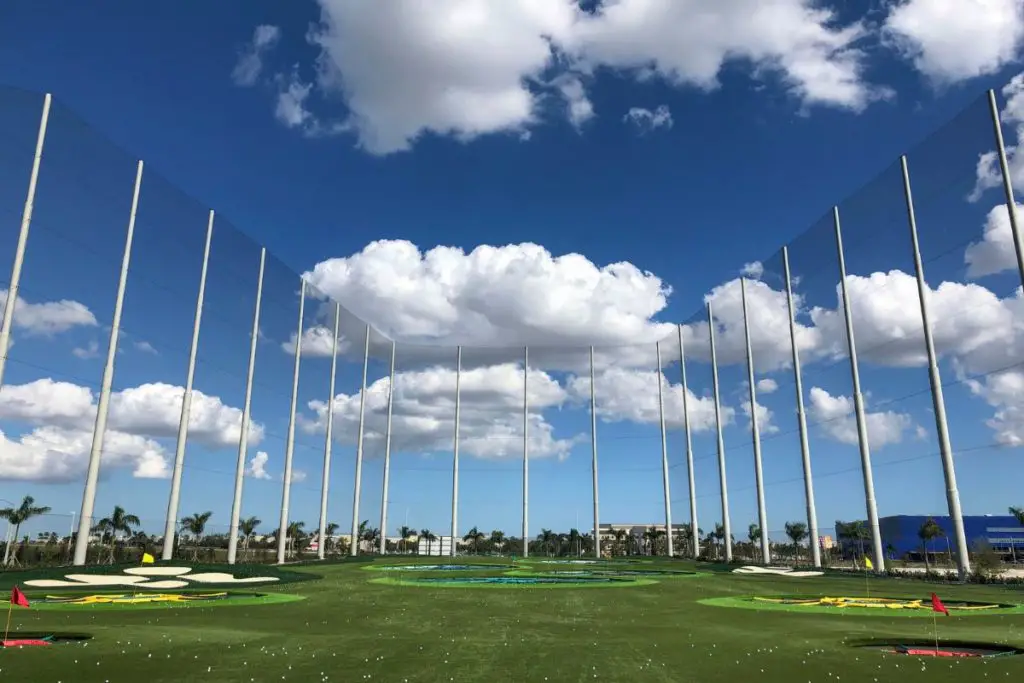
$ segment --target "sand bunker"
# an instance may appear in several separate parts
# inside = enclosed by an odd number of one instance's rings
[[[208,573],[190,574],[182,576],[182,578],[199,583],[223,583],[242,584],[278,581],[278,577],[253,577],[235,578],[232,574],[217,572],[210,572]]]
[[[773,567],[745,566],[733,570],[733,573],[744,574],[755,574],[784,576],[796,578],[801,578],[822,576],[825,573],[821,571],[796,571],[791,568],[785,567]]]
[[[145,566],[141,567],[132,567],[124,570],[125,574],[140,576],[177,576],[191,572],[191,568],[187,567],[168,567],[156,566],[148,567]]]
[[[39,579],[24,581],[26,586],[41,588],[59,588],[89,586],[129,586],[150,589],[165,589],[186,587],[191,582],[202,584],[246,584],[263,583],[279,581],[278,577],[265,576],[236,578],[231,573],[213,572],[190,574],[192,568],[184,567],[132,567],[124,570],[124,574],[70,574],[65,576],[65,580],[57,579]],[[175,577],[170,579],[156,580],[151,581],[149,577]]]

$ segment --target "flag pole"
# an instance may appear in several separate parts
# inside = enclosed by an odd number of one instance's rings
[[[12,615],[13,607],[13,602],[9,601],[8,609],[8,613],[6,623],[4,635],[4,646],[8,640],[9,630]]]
[[[932,612],[933,622],[933,632],[935,644],[935,648],[936,656],[938,655],[939,649],[937,630],[937,623],[936,612],[933,608]]]

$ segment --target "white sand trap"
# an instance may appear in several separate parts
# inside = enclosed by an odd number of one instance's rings
[[[182,578],[199,583],[234,583],[238,584],[268,582],[278,581],[278,577],[257,577],[235,578],[232,574],[217,572],[204,573],[184,575]]]
[[[161,580],[140,584],[136,584],[138,587],[146,589],[172,589],[184,587],[188,585],[188,581],[174,580]]]
[[[30,580],[23,582],[28,586],[44,588],[69,587],[81,586],[82,584],[75,582],[52,579],[39,579],[35,580]]]
[[[73,574],[64,576],[66,579],[77,582],[77,585],[101,585],[105,586],[132,585],[148,581],[146,576],[115,575],[89,574]]]
[[[141,576],[177,576],[189,573],[192,569],[188,567],[166,567],[160,566],[146,567],[136,567],[126,568],[124,571],[125,574]]]
[[[773,567],[745,566],[733,570],[733,573],[744,574],[755,574],[785,576],[795,578],[802,578],[822,576],[825,572],[815,571],[795,571],[791,568],[785,567]]]

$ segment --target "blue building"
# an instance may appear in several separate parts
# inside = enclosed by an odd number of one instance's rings
[[[928,550],[930,554],[956,553],[952,520],[947,516],[922,516],[900,515],[879,518],[883,546],[887,556],[899,559],[908,554],[919,559],[922,553],[922,543],[917,532],[929,518],[934,520],[946,536],[931,540]],[[987,542],[995,550],[1006,556],[1024,558],[1024,529],[1013,516],[1005,515],[963,516],[965,533],[969,549],[973,550],[973,546],[980,541]],[[868,522],[862,522],[866,527]]]

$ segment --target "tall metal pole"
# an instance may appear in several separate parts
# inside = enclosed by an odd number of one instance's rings
[[[333,329],[332,354],[330,368],[329,391],[329,399],[327,405],[327,415],[321,495],[317,555],[320,560],[325,559],[327,537],[326,528],[328,516],[329,487],[333,441],[333,429],[336,386],[336,375],[339,339],[341,307],[339,303],[335,302],[335,317]]]
[[[249,356],[241,422],[236,468],[227,557],[228,564],[234,564],[236,559],[245,467],[247,454],[248,436],[251,412],[251,400],[257,351],[266,256],[266,248],[261,248],[254,314],[250,338]]]
[[[361,475],[363,455],[364,428],[367,378],[371,330],[369,324],[365,326],[364,358],[361,385],[357,438],[357,446],[351,530],[350,556],[357,556],[361,540],[358,536],[359,526],[359,512],[361,493]],[[384,535],[384,529],[380,533]]]
[[[821,567],[820,545],[814,493],[806,417],[803,394],[801,365],[796,337],[795,318],[795,306],[792,288],[788,251],[788,247],[783,247],[782,251],[785,275],[788,311],[788,319],[791,341],[792,361],[795,383],[797,414],[800,440],[807,516],[810,539],[809,543],[814,567]]]
[[[1022,283],[1024,283],[1024,241],[1019,228],[1011,176],[1002,131],[995,91],[991,89],[988,91],[989,107],[993,123],[998,155],[1011,230],[1019,273]]]
[[[277,564],[283,564],[286,560],[288,538],[290,491],[292,480],[296,415],[301,359],[301,352],[303,332],[304,304],[306,288],[305,278],[301,278],[299,306],[298,327],[294,360],[293,380],[286,445],[282,492],[282,498],[279,531],[277,538]]]
[[[458,507],[459,479],[459,454],[460,420],[460,390],[462,359],[462,349],[460,345],[457,349],[457,365],[455,395],[455,418],[453,452],[453,482],[451,526],[451,546],[450,553],[453,558],[457,555]]]
[[[717,447],[722,515],[722,524],[724,537],[725,559],[727,563],[732,561],[732,542],[727,483],[727,478],[724,443],[722,431],[722,423],[716,349],[715,344],[715,329],[714,316],[710,301],[707,305],[709,329],[710,351],[711,358],[717,439]]]
[[[950,440],[940,373],[934,343],[928,303],[928,291],[924,274],[906,156],[900,157],[911,238],[925,344],[928,358],[929,376],[941,459],[946,488],[947,506],[953,525],[957,550],[958,572],[961,581],[965,580],[971,571],[968,548],[956,479],[954,458]]]
[[[885,573],[885,559],[879,525],[873,480],[869,441],[857,358],[851,306],[849,301],[846,281],[847,277],[842,243],[841,228],[838,206],[832,208],[837,249],[841,291],[844,311],[854,397],[855,412],[865,491],[865,498],[868,520],[872,536],[875,572]]]
[[[74,566],[84,565],[86,561],[90,531],[94,508],[100,463],[105,435],[123,305],[130,263],[132,246],[144,164],[139,159],[136,175],[118,286],[116,296],[106,361],[102,377],[87,472],[74,555]]]
[[[740,277],[741,301],[744,326],[751,421],[752,439],[755,470],[755,477],[762,558],[762,562],[766,565],[770,564],[770,548],[768,534],[768,527],[764,488],[761,445],[757,412],[755,376],[747,303],[746,288],[746,278]]]
[[[528,437],[529,415],[528,384],[528,375],[529,353],[528,346],[524,348],[524,383],[523,406],[523,429],[524,433],[523,440],[523,527],[522,532],[523,542],[522,557],[528,557],[529,545],[528,507],[529,499],[529,450]]]
[[[658,397],[662,454],[663,488],[668,557],[673,557],[673,532],[671,508],[670,482],[667,449],[667,436],[665,419],[662,365],[660,341],[656,343],[656,352],[657,366],[656,377],[658,384]]]
[[[182,471],[189,426],[191,402],[196,360],[199,340],[211,242],[215,215],[211,209],[209,215],[194,322],[189,358],[179,423],[169,499],[165,527],[162,560],[171,560],[179,506]]]
[[[691,434],[690,418],[688,408],[688,389],[685,362],[685,356],[683,334],[683,325],[679,324],[677,328],[679,347],[679,354],[681,378],[681,386],[683,397],[684,426],[686,445],[686,453],[688,480],[690,511],[691,539],[693,555],[694,560],[698,558],[700,552],[694,463]]]
[[[44,97],[42,114],[38,131],[35,151],[31,168],[27,196],[24,204],[21,223],[2,320],[0,324],[0,384],[1,386],[10,344],[11,330],[19,291],[20,281],[31,224],[39,173],[47,129],[52,97],[48,92]]]
[[[392,422],[396,358],[396,342],[392,340],[391,349],[388,396],[385,436],[385,446],[382,493],[380,555],[386,554],[387,517],[389,505],[389,486],[392,431]]]
[[[599,493],[597,426],[595,375],[594,347],[590,346],[590,357],[591,431],[592,453],[592,476],[593,510],[594,546],[595,558],[601,558],[601,541],[599,515]]]

